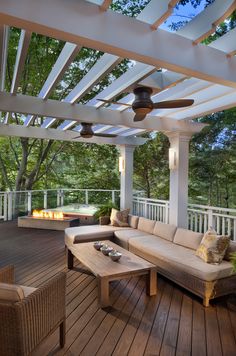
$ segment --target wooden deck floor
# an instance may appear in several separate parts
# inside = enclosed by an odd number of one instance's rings
[[[144,280],[140,278],[113,282],[111,286],[111,293],[112,307],[106,311],[99,309],[97,305],[97,289],[95,277],[88,273],[81,273],[78,264],[75,269],[67,272],[67,339],[65,348],[61,350],[58,345],[58,332],[52,335],[36,349],[33,356],[56,355],[86,355],[90,356],[97,355],[105,356],[114,355],[190,355],[201,356],[208,355],[217,356],[223,355],[236,356],[236,313],[227,309],[225,298],[216,300],[211,307],[204,309],[201,304],[201,300],[167,280],[158,276],[158,294],[151,298],[146,296],[144,286]],[[63,237],[63,232],[43,230],[17,228],[15,222],[0,223],[0,265],[14,264],[16,269],[16,278],[19,283],[32,286],[39,286],[61,270],[66,270]]]

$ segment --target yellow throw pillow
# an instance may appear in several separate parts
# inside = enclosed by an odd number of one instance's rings
[[[115,226],[123,227],[127,227],[129,226],[128,221],[128,217],[130,209],[126,209],[121,211],[119,211],[116,209],[112,208],[110,219],[111,222],[110,225]]]
[[[215,230],[211,228],[205,233],[205,234],[197,250],[196,251],[196,256],[200,257],[201,259],[207,263],[214,264],[219,264],[221,263],[223,259],[230,242],[230,237],[228,236],[218,236]]]

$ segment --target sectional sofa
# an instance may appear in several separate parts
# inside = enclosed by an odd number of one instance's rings
[[[202,240],[203,234],[176,227],[176,226],[155,221],[140,217],[129,215],[129,227],[118,227],[107,225],[100,225],[73,227],[65,229],[65,243],[69,254],[73,253],[77,243],[90,241],[110,239],[117,244],[156,265],[159,273],[183,287],[203,298],[203,306],[209,306],[209,300],[216,297],[232,293],[236,290],[236,273],[232,273],[232,266],[229,260],[230,253],[236,250],[236,242],[231,242],[224,259],[220,265],[216,265],[208,264],[195,255],[196,250]]]

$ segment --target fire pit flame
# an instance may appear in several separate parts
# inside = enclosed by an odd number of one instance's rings
[[[63,219],[64,217],[62,212],[56,212],[40,210],[35,209],[34,211],[33,209],[32,215],[33,217],[37,218],[41,218],[58,219]]]

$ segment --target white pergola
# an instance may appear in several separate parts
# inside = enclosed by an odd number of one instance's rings
[[[132,197],[133,151],[136,146],[144,144],[146,140],[138,136],[145,132],[160,131],[167,135],[176,156],[176,164],[175,169],[170,170],[170,222],[179,226],[187,227],[188,178],[188,153],[189,141],[194,133],[200,132],[204,126],[192,120],[207,114],[236,106],[236,28],[207,46],[200,42],[216,31],[216,27],[236,9],[236,0],[216,0],[176,33],[159,28],[171,14],[178,0],[152,0],[135,19],[108,9],[112,1],[106,0],[0,0],[0,111],[7,113],[0,124],[0,136],[27,137],[115,145],[119,146],[121,154],[125,161],[125,168],[121,175],[121,207],[131,207]],[[19,85],[29,48],[32,32],[65,41],[65,45],[37,97],[17,94]],[[129,93],[121,100],[125,103],[132,103],[134,97],[132,91],[137,84],[151,87],[154,91],[153,102],[181,98],[194,98],[194,106],[179,109],[155,110],[141,122],[133,122],[133,112],[123,105],[115,105],[105,106],[98,98],[109,100],[114,99],[122,93]],[[62,101],[48,99],[53,90],[82,47],[94,48],[104,53],[83,78]],[[80,100],[125,58],[133,60],[133,66],[86,104],[81,104]],[[10,93],[5,91],[5,81],[10,27],[17,27],[21,30]],[[81,122],[94,123],[94,133],[114,133],[118,137],[110,138],[94,137],[90,139],[77,138]],[[17,113],[27,115],[22,125],[9,123],[9,113]],[[41,127],[32,125],[37,116],[44,118]]]

